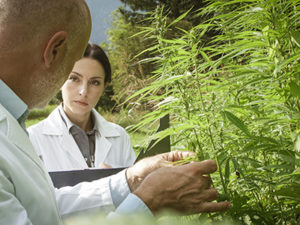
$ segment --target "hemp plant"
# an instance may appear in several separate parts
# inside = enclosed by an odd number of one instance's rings
[[[137,127],[141,127],[170,113],[171,127],[153,136],[159,140],[170,134],[172,139],[172,148],[191,150],[195,152],[198,160],[215,159],[219,167],[218,173],[212,175],[215,187],[220,191],[222,200],[226,199],[232,202],[233,208],[224,214],[211,214],[207,216],[208,221],[222,221],[225,217],[239,224],[298,224],[300,219],[300,171],[299,167],[300,133],[300,0],[209,0],[205,8],[195,16],[208,19],[189,30],[180,29],[182,33],[181,37],[169,39],[164,36],[166,30],[171,29],[170,24],[158,21],[167,21],[162,12],[163,8],[158,10],[148,18],[153,21],[153,26],[145,28],[145,31],[139,34],[156,40],[156,44],[144,51],[151,51],[154,57],[146,59],[155,62],[158,69],[154,72],[152,84],[134,94],[132,98],[138,96],[142,99],[156,103],[153,111],[145,116]],[[180,20],[184,20],[186,13],[171,23],[172,27]],[[214,36],[206,35],[213,32]]]

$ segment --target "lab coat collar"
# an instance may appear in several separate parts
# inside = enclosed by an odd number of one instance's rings
[[[88,167],[80,151],[71,134],[69,134],[67,127],[63,121],[61,117],[57,107],[45,120],[42,129],[42,133],[45,135],[54,135],[61,136],[61,145],[63,150],[67,151],[72,159],[77,161],[79,167],[82,168],[88,168]],[[122,134],[116,129],[115,129],[113,125],[107,121],[94,109],[92,110],[95,120],[95,127],[98,131],[96,134],[96,140],[97,138],[95,149],[95,165],[99,165],[107,156],[111,149],[112,143],[106,138],[113,137],[118,137]]]
[[[43,170],[43,168],[44,168],[40,159],[34,150],[34,148],[28,137],[28,136],[24,129],[22,129],[20,125],[16,119],[0,104],[0,122],[6,119],[7,123],[6,122],[7,128],[7,132],[6,134],[9,140],[10,140],[21,150],[29,157]]]
[[[60,144],[62,148],[63,149],[67,152],[68,152],[71,158],[77,162],[80,168],[88,168],[88,167],[72,135],[70,134],[65,124],[62,119],[57,107],[45,120],[43,124],[42,131],[43,135],[51,135],[60,136]]]
[[[63,135],[63,128],[65,127],[66,130],[66,126],[61,118],[59,111],[59,110],[58,106],[45,120],[42,129],[42,133],[46,135]]]
[[[13,92],[0,78],[0,102],[3,106],[14,118],[18,120],[22,115],[28,115],[28,109],[27,105]],[[24,116],[23,121],[20,122],[24,122],[26,118],[26,116]]]
[[[58,107],[46,118],[46,120],[42,132],[47,135],[63,135],[63,131],[68,128],[66,128],[66,126],[61,118]],[[92,112],[94,116],[95,120],[95,127],[100,134],[101,137],[106,137],[104,138],[111,137],[118,137],[122,134],[117,130],[107,121],[94,109],[92,109]]]

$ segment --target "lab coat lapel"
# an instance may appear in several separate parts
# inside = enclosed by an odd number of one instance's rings
[[[101,164],[100,163],[104,162],[108,154],[111,149],[112,144],[106,138],[102,136],[101,137],[99,133],[97,133],[96,137],[95,154],[95,167],[97,167]]]
[[[43,133],[47,135],[57,135],[59,140],[59,142],[63,150],[67,153],[68,157],[70,157],[73,162],[75,162],[79,169],[80,168],[88,168],[88,167],[73,137],[69,132],[62,119],[59,113],[58,108],[56,108],[49,116],[47,119],[47,123],[45,124]]]
[[[64,129],[63,130],[63,134],[61,137],[60,142],[62,147],[64,151],[66,151],[69,157],[74,161],[75,161],[78,166],[78,168],[88,168],[88,167],[82,154],[72,135],[70,134],[69,133],[66,128]]]
[[[0,113],[0,118],[1,116],[0,121],[7,120],[7,132],[8,130],[7,136],[10,141],[11,141],[22,151],[30,158],[44,171],[44,168],[42,163],[40,159],[34,150],[34,148],[31,143],[26,132],[21,127],[15,118],[14,119],[0,103],[0,112],[2,111],[6,114],[4,115]]]
[[[99,133],[96,133],[96,137],[95,156],[95,166],[98,167],[100,163],[104,162],[112,148],[112,144],[111,143],[107,138],[112,137],[119,137],[120,133],[108,122],[94,109],[93,110],[93,115],[95,116],[95,120],[96,126],[98,129]]]

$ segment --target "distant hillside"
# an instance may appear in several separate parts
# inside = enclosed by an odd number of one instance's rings
[[[107,35],[106,37],[105,31],[110,27],[110,23],[112,19],[111,14],[114,10],[123,5],[119,0],[87,0],[87,5],[88,3],[91,12],[92,20],[92,31],[90,39],[90,42],[97,43],[95,44],[99,44],[102,42],[107,40]]]

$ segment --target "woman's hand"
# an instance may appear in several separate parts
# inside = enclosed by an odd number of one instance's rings
[[[112,166],[108,164],[102,163],[100,163],[98,168],[104,168],[102,169],[107,168],[112,168]]]

